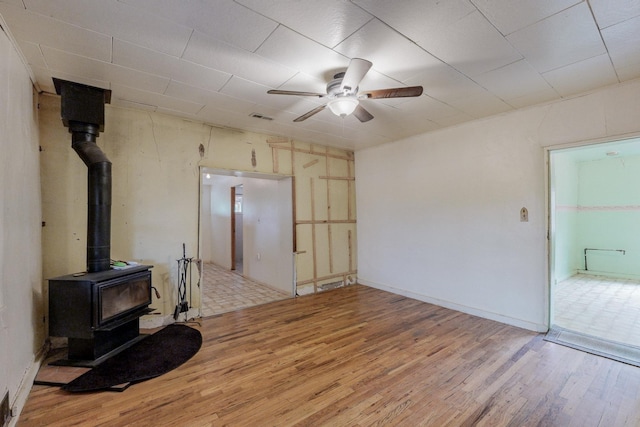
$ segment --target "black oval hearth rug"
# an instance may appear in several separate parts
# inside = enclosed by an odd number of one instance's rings
[[[198,352],[202,344],[202,337],[200,331],[184,325],[172,324],[138,342],[70,382],[61,388],[70,392],[84,392],[108,389],[124,384],[131,384],[157,377],[174,369],[186,362]]]

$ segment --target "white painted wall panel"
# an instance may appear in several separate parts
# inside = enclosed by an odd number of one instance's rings
[[[356,152],[356,169],[358,220],[358,274],[360,282],[485,317],[534,330],[545,330],[547,323],[548,282],[547,273],[544,147],[616,136],[606,124],[615,118],[616,129],[640,132],[640,110],[634,107],[640,94],[640,82],[636,81],[577,98],[494,117]],[[530,222],[519,222],[520,207],[527,207]],[[621,92],[628,94],[624,97],[612,96]]]

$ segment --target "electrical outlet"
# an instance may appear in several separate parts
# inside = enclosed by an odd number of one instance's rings
[[[520,221],[523,222],[528,222],[528,211],[526,207],[522,207],[520,211]]]

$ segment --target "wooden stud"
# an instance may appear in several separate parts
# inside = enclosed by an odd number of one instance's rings
[[[315,197],[314,182],[313,178],[310,178],[310,185],[311,207],[311,217],[313,222],[315,222],[311,225],[312,231],[312,247],[313,277],[314,293],[318,292],[317,291],[317,249],[316,236],[315,213]]]
[[[305,169],[318,163],[319,161],[319,159],[315,159],[303,165],[303,169],[304,167]]]

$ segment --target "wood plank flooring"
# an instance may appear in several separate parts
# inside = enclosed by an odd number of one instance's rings
[[[543,341],[539,334],[453,311],[363,286],[354,286],[232,312],[202,320],[203,347],[193,359],[166,375],[132,386],[123,393],[109,392],[69,394],[54,387],[34,386],[17,425],[21,426],[67,426],[78,425],[105,426],[291,426],[377,426],[381,425],[424,426],[640,426],[640,369]]]

